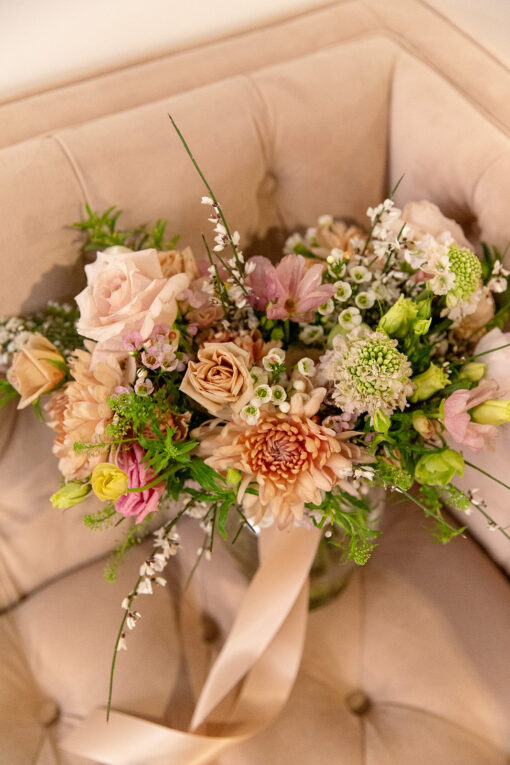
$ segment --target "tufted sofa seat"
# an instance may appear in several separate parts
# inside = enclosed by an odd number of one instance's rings
[[[366,207],[383,197],[403,173],[396,202],[427,197],[463,224],[469,236],[504,246],[510,237],[510,120],[507,72],[492,57],[417,1],[335,3],[310,15],[226,41],[208,46],[48,94],[3,108],[4,148],[0,150],[1,257],[0,304],[2,314],[26,312],[77,293],[83,284],[83,256],[69,223],[81,217],[85,200],[100,211],[113,203],[124,209],[127,224],[167,217],[170,229],[198,251],[208,222],[198,202],[203,191],[167,119],[170,111],[184,132],[233,225],[260,251],[282,231],[309,224],[324,212],[363,221]],[[302,668],[287,709],[268,732],[219,758],[221,765],[254,765],[265,762],[362,765],[504,765],[510,755],[510,671],[507,650],[510,621],[510,590],[498,567],[466,536],[443,548],[435,546],[412,506],[398,504],[387,508],[385,539],[372,560],[335,602],[311,615]],[[81,507],[58,514],[47,501],[58,478],[49,433],[30,413],[8,408],[0,413],[0,765],[80,765],[58,742],[93,708],[105,703],[110,653],[124,595],[129,591],[144,552],[135,549],[113,585],[104,584],[101,573],[116,530],[96,534],[83,527]],[[186,726],[195,694],[229,626],[246,585],[226,552],[220,552],[183,595],[179,563],[172,570],[172,586],[143,602],[143,616],[120,663],[115,700],[118,709],[173,726]],[[508,551],[482,532],[483,543],[502,564],[508,561]],[[186,530],[187,555],[199,546],[191,527]],[[190,618],[178,618],[184,598]]]

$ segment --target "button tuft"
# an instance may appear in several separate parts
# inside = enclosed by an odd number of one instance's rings
[[[37,717],[41,724],[47,727],[53,724],[59,718],[60,712],[59,708],[55,701],[49,698],[42,701],[37,712]]]
[[[360,716],[367,714],[371,707],[372,703],[368,695],[363,690],[356,690],[346,696],[346,703],[351,713]]]

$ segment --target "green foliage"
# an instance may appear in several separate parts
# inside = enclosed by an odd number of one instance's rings
[[[456,528],[447,521],[443,514],[445,495],[450,498],[454,496],[455,492],[450,493],[450,487],[441,487],[425,485],[420,487],[419,496],[421,502],[414,501],[424,510],[426,517],[432,519],[433,523],[432,533],[437,542],[443,544],[447,543],[464,532],[466,527]],[[454,501],[459,501],[459,497]]]
[[[180,466],[186,466],[190,465],[191,461],[189,454],[199,443],[196,441],[188,441],[174,442],[173,437],[177,429],[168,429],[163,433],[158,424],[153,430],[155,438],[140,437],[139,441],[147,454],[144,460],[153,471],[155,475],[162,474],[171,463],[176,463]]]
[[[83,520],[85,526],[92,530],[103,530],[113,525],[116,512],[113,504],[106,504],[100,509],[94,513],[85,514]]]
[[[15,399],[19,395],[15,389],[8,381],[4,379],[0,379],[0,409],[7,405],[10,401]]]
[[[153,514],[149,514],[141,523],[137,523],[130,528],[126,533],[123,540],[112,552],[104,571],[104,576],[107,582],[111,582],[115,581],[117,577],[119,567],[123,562],[125,554],[133,547],[139,544],[145,539],[149,532],[149,521]]]
[[[412,475],[399,465],[395,465],[382,457],[378,457],[375,464],[374,485],[386,488],[397,488],[407,492],[412,487],[414,480]]]
[[[174,248],[179,238],[178,236],[166,241],[164,239],[167,220],[159,219],[153,228],[149,228],[145,225],[139,226],[133,229],[118,229],[117,224],[122,211],[114,206],[110,207],[101,214],[96,213],[86,204],[87,217],[82,221],[74,223],[73,226],[85,234],[86,238],[84,246],[84,251],[91,251],[102,250],[108,247],[117,245],[129,247],[134,250],[139,250],[149,248],[154,248],[158,250],[169,250]]]
[[[358,565],[365,565],[376,545],[375,539],[381,532],[370,527],[369,520],[371,508],[368,502],[360,498],[355,497],[341,490],[335,490],[325,495],[320,505],[306,504],[307,508],[313,511],[320,511],[322,519],[314,524],[323,529],[327,523],[337,526],[345,534],[342,542],[330,542],[341,549],[348,560],[352,560]]]

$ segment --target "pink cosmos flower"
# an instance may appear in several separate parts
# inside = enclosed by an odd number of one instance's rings
[[[336,288],[331,284],[321,284],[324,264],[317,263],[307,268],[305,259],[302,255],[292,254],[283,258],[276,267],[266,258],[258,256],[250,259],[248,263],[254,263],[255,267],[248,277],[252,293],[250,303],[259,310],[267,309],[267,316],[271,319],[288,319],[298,322],[313,320],[314,311],[334,294]]]
[[[485,380],[472,390],[463,389],[455,391],[444,401],[444,426],[455,442],[467,446],[477,453],[491,447],[493,438],[497,435],[497,426],[479,424],[470,420],[469,410],[487,400],[494,397],[499,385],[494,380]]]
[[[163,482],[151,488],[140,492],[128,493],[120,497],[115,504],[115,508],[118,513],[127,517],[136,517],[136,522],[140,523],[148,514],[157,510],[159,501],[164,491],[165,486]],[[138,488],[151,482],[154,478],[154,472],[142,461],[145,455],[144,450],[137,442],[130,448],[119,451],[116,461],[118,466],[127,473],[129,480],[129,488]]]

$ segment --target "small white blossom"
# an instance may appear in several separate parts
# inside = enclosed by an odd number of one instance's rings
[[[212,206],[214,203],[212,199],[208,196],[202,196],[201,200],[201,204],[208,205]]]
[[[338,318],[338,322],[342,328],[350,330],[360,325],[362,321],[362,318],[359,309],[356,307],[352,307],[345,309],[339,314]]]
[[[499,277],[494,277],[490,279],[487,286],[491,291],[496,293],[500,293],[504,292],[507,288],[507,281],[506,277],[502,276],[497,276]]]
[[[352,287],[348,282],[344,281],[339,281],[334,284],[335,288],[336,288],[335,297],[339,302],[344,302],[348,300],[352,294]]]
[[[297,363],[297,368],[299,372],[303,375],[307,377],[312,377],[315,372],[315,365],[312,359],[305,357],[300,359]]]
[[[322,326],[308,325],[304,325],[301,330],[299,334],[299,338],[304,344],[309,345],[321,339],[324,335],[324,330]]]
[[[284,413],[288,413],[290,410],[290,405],[288,401],[283,401],[279,406],[281,412]]]
[[[255,388],[254,392],[254,396],[250,403],[259,406],[270,401],[272,397],[272,389],[266,384],[260,384]]]
[[[284,402],[287,398],[287,394],[285,390],[282,386],[276,385],[272,387],[272,398],[276,404],[280,404]]]
[[[318,225],[321,227],[330,227],[333,223],[333,216],[328,214],[323,214],[325,215],[321,215],[318,219]]]
[[[349,268],[349,273],[354,282],[358,283],[362,283],[370,281],[372,277],[372,273],[364,266],[356,266]]]
[[[359,292],[355,298],[355,302],[358,307],[363,310],[371,308],[375,304],[376,295],[373,290],[367,290],[369,291]]]
[[[445,295],[453,289],[455,285],[455,275],[450,272],[440,274],[436,274],[427,284],[430,290],[436,295]]]
[[[255,425],[260,417],[260,412],[259,407],[255,405],[250,403],[242,409],[240,413],[240,417],[249,425]]]
[[[324,316],[330,315],[334,310],[334,304],[332,299],[328,299],[325,303],[321,304],[317,309],[318,313]]]

